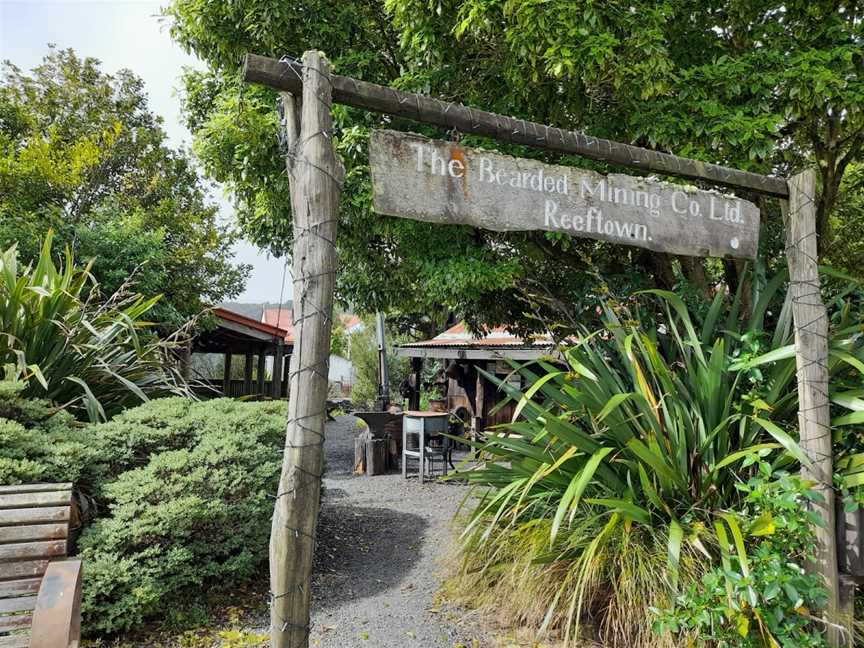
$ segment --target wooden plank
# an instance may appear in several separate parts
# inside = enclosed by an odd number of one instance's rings
[[[67,551],[67,544],[66,540],[53,540],[51,541],[28,542],[7,544],[0,544],[0,560],[16,560],[40,558],[51,558],[61,556],[65,556]]]
[[[25,561],[10,563],[0,563],[0,580],[9,580],[30,578],[44,574],[49,563],[49,560],[35,560],[31,561]]]
[[[5,614],[21,612],[28,612],[34,610],[36,603],[36,595],[29,595],[14,598],[0,599],[0,615]]]
[[[788,189],[785,179],[747,172],[590,136],[578,131],[571,131],[476,109],[430,97],[401,91],[348,77],[332,75],[332,101],[371,111],[398,116],[471,134],[483,135],[507,142],[525,145],[555,152],[580,155],[585,158],[607,162],[620,166],[705,181],[724,186],[750,190],[776,197],[788,197]],[[286,62],[247,53],[244,63],[243,81],[259,83],[298,96],[302,93],[302,64],[296,61]]]
[[[71,482],[63,483],[28,484],[8,486],[0,486],[0,494],[7,494],[26,493],[65,490],[71,491],[73,486]]]
[[[45,506],[67,506],[71,505],[72,494],[71,490],[60,490],[56,491],[35,492],[14,494],[0,494],[0,509],[21,508],[25,508]]]
[[[35,541],[68,538],[69,523],[53,523],[51,524],[46,524],[19,526],[6,526],[0,527],[0,543],[4,543],[28,541]]]
[[[505,156],[496,153],[393,131],[379,130],[372,133],[369,149],[374,209],[383,214],[442,224],[461,224],[497,231],[553,231],[674,254],[697,256],[755,258],[758,250],[759,210],[753,203],[737,197],[648,179],[616,174],[606,176],[595,172]]]
[[[0,616],[0,632],[15,630],[17,629],[30,628],[32,624],[32,615],[28,614],[21,614],[23,615],[5,616]]]
[[[30,636],[28,632],[27,634],[19,634],[0,637],[0,648],[30,648]]]
[[[10,581],[0,581],[0,598],[6,598],[25,595],[34,594],[38,593],[42,578],[30,578]]]
[[[813,490],[821,495],[818,501],[808,503],[809,507],[824,521],[824,525],[813,525],[816,542],[815,568],[824,580],[828,597],[826,611],[829,622],[840,624],[840,592],[838,568],[833,477],[833,454],[828,391],[828,312],[822,301],[818,268],[816,220],[816,192],[817,172],[811,168],[789,179],[790,196],[785,215],[786,225],[786,251],[789,268],[793,318],[795,329],[795,349],[797,372],[799,437],[800,446],[810,461],[801,467],[801,479],[813,484]],[[840,637],[835,626],[829,626],[827,637],[829,646],[839,646]]]
[[[4,510],[0,510],[0,526],[23,525],[27,525],[69,521],[71,510],[69,506],[63,507],[47,507],[20,509]]]

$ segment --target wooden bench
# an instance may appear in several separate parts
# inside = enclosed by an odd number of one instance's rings
[[[0,486],[0,648],[78,648],[80,636],[81,561],[66,559],[72,500],[72,483]]]

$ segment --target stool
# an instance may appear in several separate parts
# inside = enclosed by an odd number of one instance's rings
[[[408,471],[407,467],[408,459],[417,459],[419,463],[419,479],[422,484],[424,479],[425,467],[428,460],[431,464],[431,472],[434,472],[434,462],[436,458],[441,458],[443,466],[443,474],[447,475],[447,461],[450,450],[450,440],[443,435],[447,433],[449,422],[449,413],[413,411],[406,411],[403,415],[402,472],[403,478],[407,478]],[[442,447],[432,447],[429,443],[432,437],[442,437]]]

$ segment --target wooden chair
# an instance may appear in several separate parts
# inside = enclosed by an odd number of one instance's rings
[[[66,559],[72,499],[72,483],[0,486],[0,648],[78,648],[80,637],[81,561]]]

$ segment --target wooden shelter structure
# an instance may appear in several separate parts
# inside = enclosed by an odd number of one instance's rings
[[[196,337],[192,347],[192,353],[216,353],[225,356],[222,380],[202,381],[226,396],[234,397],[247,396],[265,396],[275,398],[285,397],[288,393],[288,369],[294,345],[293,327],[290,320],[278,326],[256,320],[218,306],[212,312],[216,320],[216,327]],[[243,379],[232,379],[232,365],[234,356],[241,356],[245,359]],[[267,356],[273,357],[270,380],[266,380]]]
[[[555,352],[555,345],[550,336],[539,336],[529,339],[523,339],[507,331],[505,327],[494,327],[481,337],[474,337],[463,323],[458,323],[430,340],[402,344],[396,348],[395,355],[411,358],[412,372],[409,410],[420,410],[421,378],[424,361],[430,359],[442,361],[444,371],[443,390],[447,411],[464,422],[475,439],[487,427],[511,421],[516,403],[509,403],[493,413],[493,409],[505,396],[496,385],[477,370],[481,369],[502,379],[508,379],[520,387],[521,375],[512,373],[513,369],[507,360],[525,362],[551,355]]]

